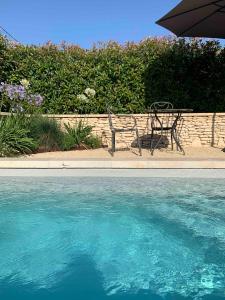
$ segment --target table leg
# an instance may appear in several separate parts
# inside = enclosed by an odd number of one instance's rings
[[[181,114],[178,114],[176,118],[172,127],[171,133],[174,140],[176,144],[177,148],[177,150],[180,150],[185,156],[185,152],[179,141],[179,138],[177,136],[177,132],[176,127],[177,129],[177,124],[181,117]]]

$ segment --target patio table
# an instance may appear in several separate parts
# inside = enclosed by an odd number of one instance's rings
[[[167,109],[148,109],[147,113],[154,116],[155,121],[157,122],[157,127],[156,125],[153,129],[152,127],[151,146],[151,153],[153,156],[153,153],[156,148],[159,144],[163,137],[164,130],[165,131],[169,131],[171,132],[171,136],[172,150],[173,148],[173,140],[174,140],[177,147],[177,150],[179,150],[185,154],[184,150],[180,143],[179,139],[177,135],[177,126],[179,122],[181,119],[183,113],[190,113],[194,111],[191,109],[177,109],[169,108]],[[153,131],[157,131],[160,132],[160,136],[158,141],[154,147],[152,142],[153,136]],[[166,127],[165,125],[166,122]]]

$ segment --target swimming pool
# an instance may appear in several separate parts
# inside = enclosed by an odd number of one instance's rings
[[[77,177],[53,178],[30,178],[0,178],[0,299],[8,300],[15,299],[50,300],[69,299],[86,300],[90,299],[103,300],[148,300],[177,300],[186,299],[191,300],[208,299],[212,300],[225,299],[225,190],[224,179],[130,178],[81,178]]]

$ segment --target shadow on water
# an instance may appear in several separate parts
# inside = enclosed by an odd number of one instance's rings
[[[170,295],[163,298],[149,292],[141,291],[137,294],[124,294],[108,296],[103,287],[103,279],[100,272],[97,271],[92,261],[86,256],[82,256],[67,268],[69,269],[63,274],[59,274],[60,280],[55,288],[45,289],[41,289],[32,284],[23,285],[19,282],[15,283],[12,277],[0,282],[0,299],[9,300],[76,300],[148,300],[193,300],[193,298],[187,298],[177,295]],[[201,299],[203,300],[221,300],[225,298],[215,297],[217,296],[208,296]]]

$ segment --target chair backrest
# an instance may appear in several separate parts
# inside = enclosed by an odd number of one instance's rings
[[[155,102],[151,104],[150,109],[149,121],[147,122],[151,122],[149,124],[150,127],[170,127],[173,123],[174,118],[173,117],[173,113],[169,113],[163,114],[163,117],[159,117],[159,115],[156,116],[155,112],[158,110],[162,109],[163,110],[169,109],[173,109],[173,104],[169,102]]]
[[[155,102],[151,104],[150,109],[151,110],[166,109],[173,109],[173,104],[169,102]]]
[[[113,115],[115,118],[115,114],[112,109],[109,105],[106,105],[106,107],[108,115],[109,125],[111,130],[114,129],[113,122]]]
[[[113,130],[117,130],[121,129],[122,130],[133,131],[134,129],[137,125],[136,120],[134,116],[130,114],[129,115],[123,114],[118,114],[114,112],[110,106],[106,106],[108,115],[109,125],[110,129]],[[128,119],[129,117],[129,121]]]

